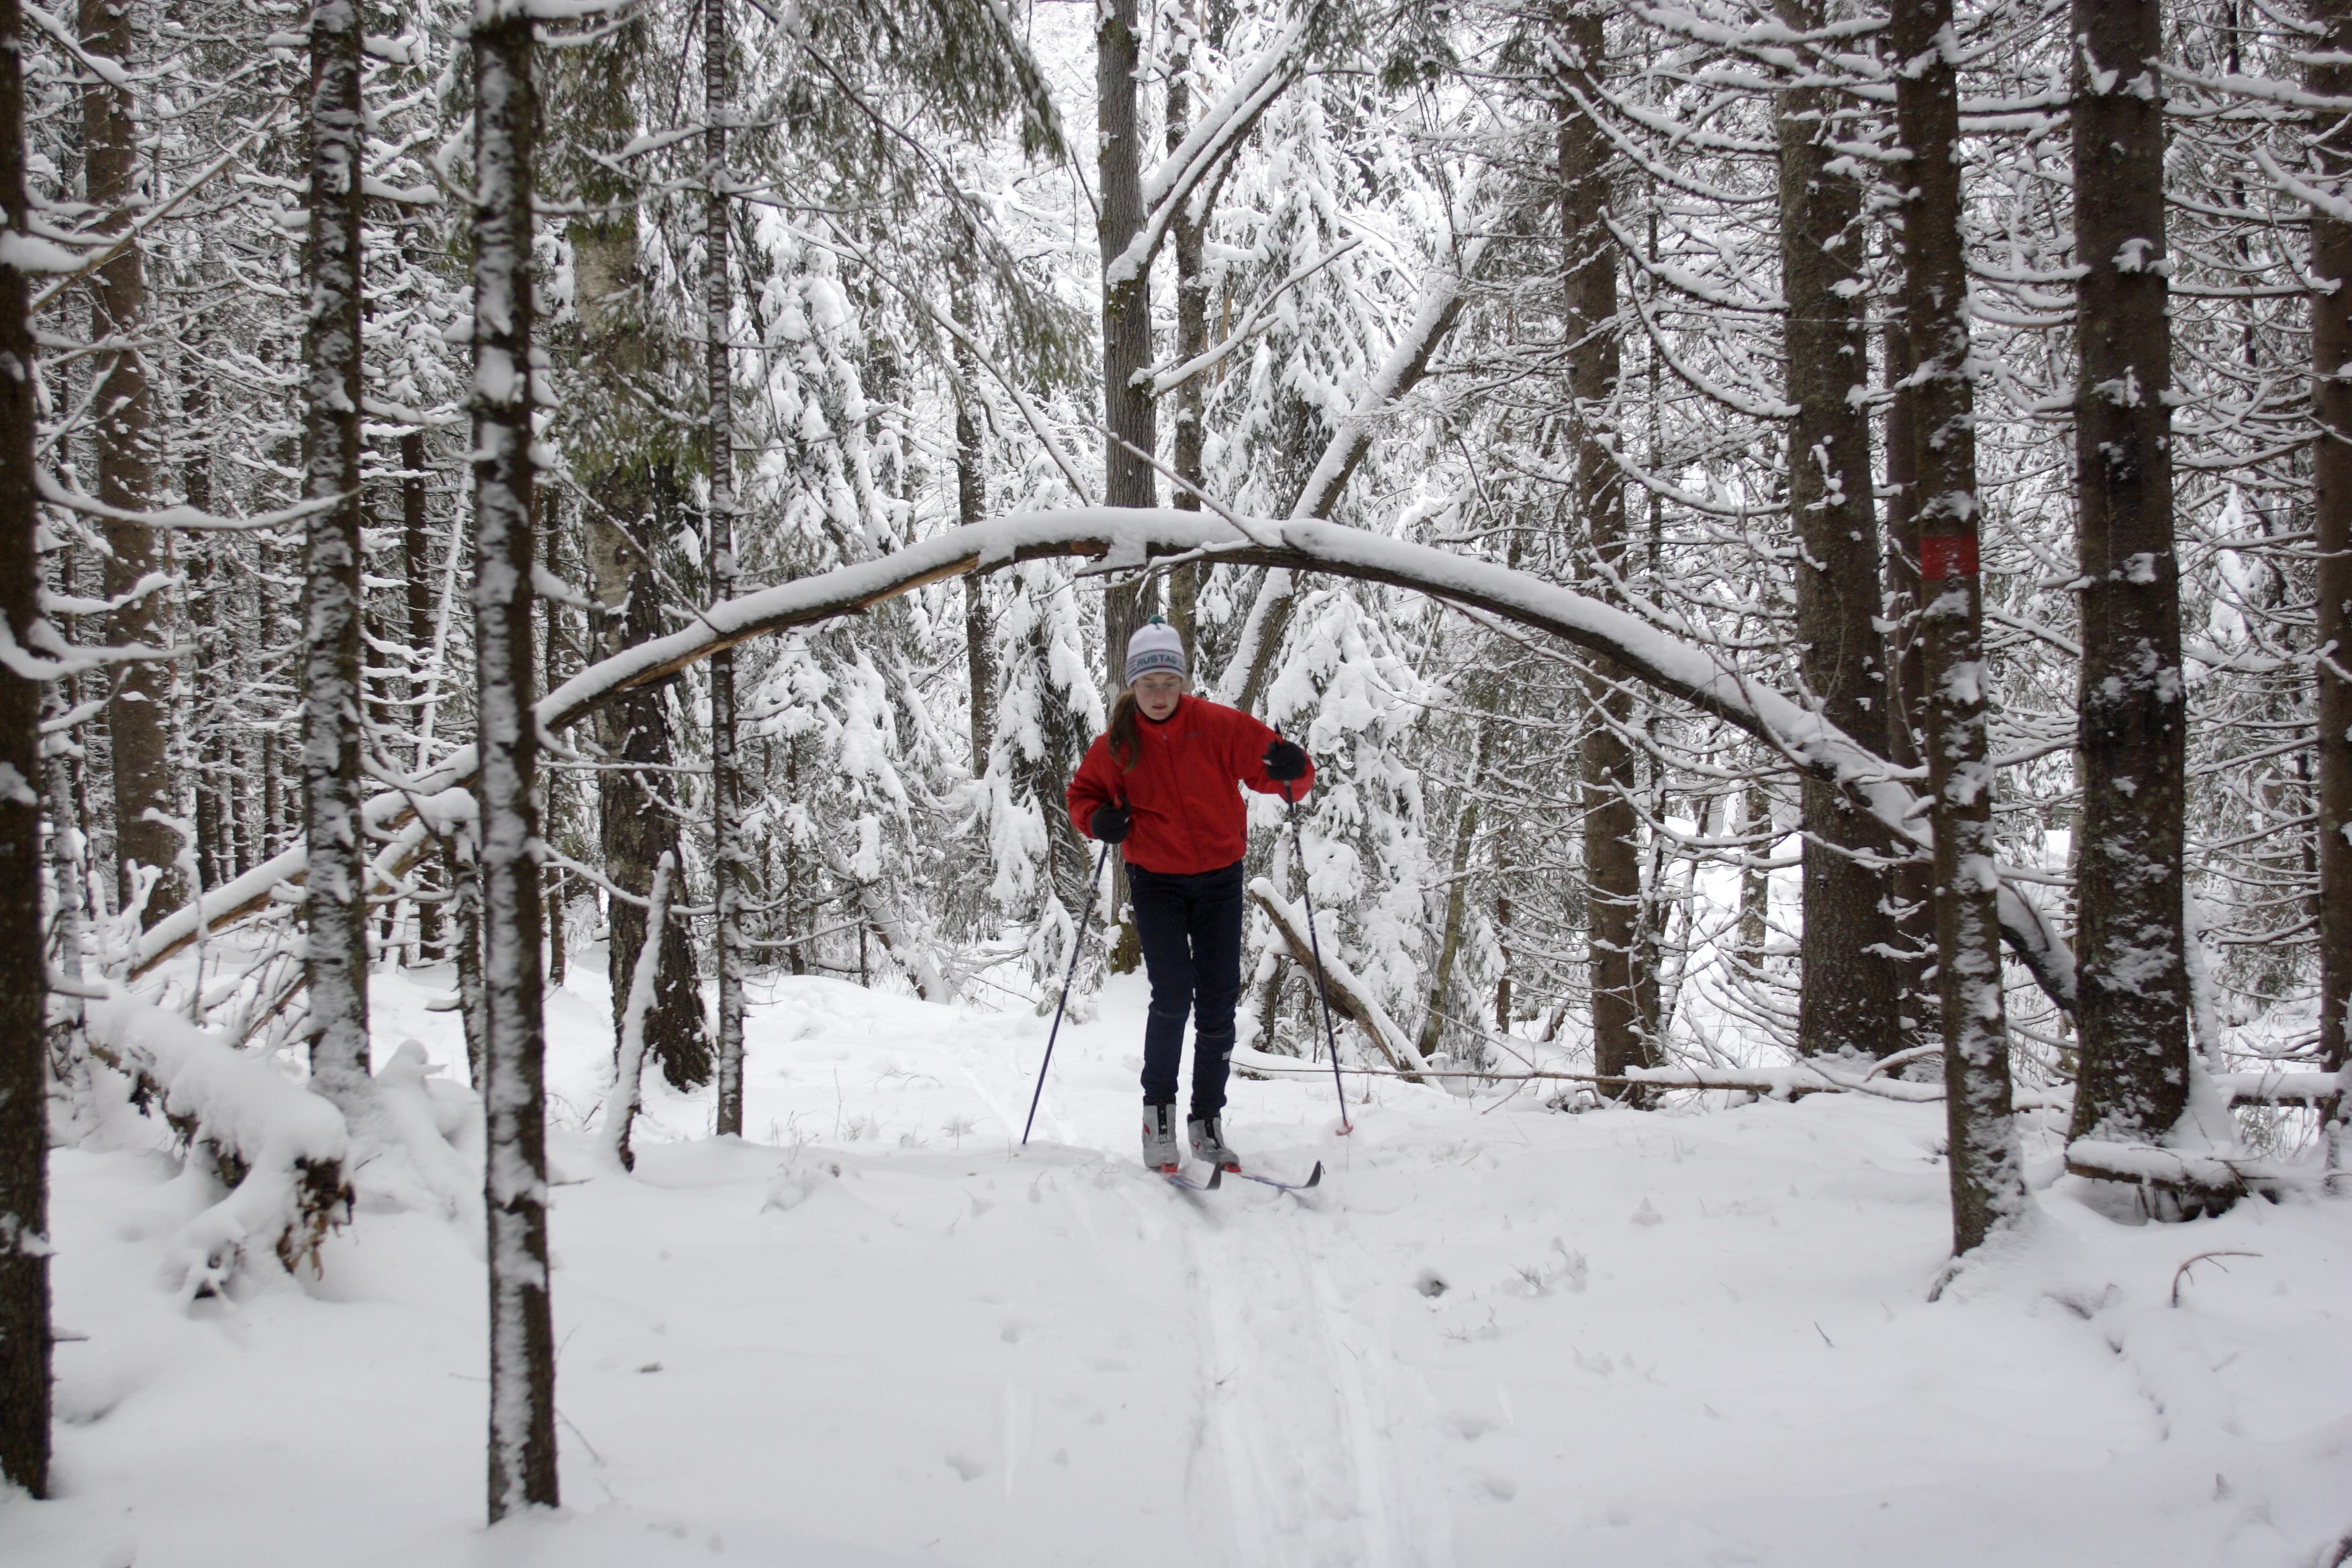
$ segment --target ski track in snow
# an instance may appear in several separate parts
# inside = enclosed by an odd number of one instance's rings
[[[2306,1568],[2352,1524],[2352,1204],[2254,1205],[2188,1226],[2133,1225],[2039,1152],[2042,1215],[2035,1231],[1927,1303],[1946,1246],[1940,1107],[1821,1099],[1705,1112],[1560,1114],[1382,1083],[1337,1139],[1328,1081],[1235,1081],[1227,1121],[1245,1154],[1286,1176],[1325,1160],[1324,1186],[1301,1196],[1233,1181],[1213,1194],[1176,1191],[1135,1163],[1139,978],[1113,981],[1095,1018],[1065,1024],[1031,1146],[1016,1147],[1050,1020],[784,978],[754,992],[745,1142],[709,1141],[709,1094],[677,1095],[649,1073],[634,1178],[603,1164],[595,1122],[612,1059],[601,962],[584,953],[548,1013],[563,1513],[485,1536],[481,1527],[480,1241],[439,1197],[379,1159],[319,1281],[254,1269],[226,1300],[181,1305],[160,1270],[171,1237],[210,1194],[162,1154],[157,1125],[119,1107],[99,1138],[55,1157],[58,1322],[89,1337],[58,1346],[58,1502],[0,1501],[0,1561],[12,1568],[665,1568],[683,1563],[1117,1568]],[[424,1008],[446,975],[376,977],[377,1062],[412,1036],[440,1063],[462,1061],[454,1016]],[[2199,1264],[2168,1303],[2180,1261],[2218,1248],[2260,1254]]]
[[[1452,1555],[1425,1540],[1414,1511],[1420,1482],[1382,1434],[1400,1431],[1400,1382],[1393,1353],[1351,1316],[1320,1255],[1345,1246],[1330,1215],[1297,1210],[1286,1194],[1233,1192],[1219,1198],[1249,1205],[1250,1212],[1188,1232],[1188,1274],[1201,1325],[1201,1373],[1230,1507],[1232,1561],[1286,1568],[1446,1568]]]

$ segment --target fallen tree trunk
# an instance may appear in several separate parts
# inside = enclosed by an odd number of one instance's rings
[[[1430,1071],[1413,1042],[1399,1030],[1363,983],[1335,956],[1324,958],[1319,973],[1331,1010],[1355,1023],[1401,1078],[1417,1083]],[[1310,976],[1319,973],[1302,910],[1280,899],[1266,878],[1252,880],[1247,891],[1276,927],[1295,960]]]
[[[560,731],[622,692],[660,681],[725,647],[855,613],[932,583],[1046,557],[1093,556],[1104,570],[1143,569],[1156,561],[1196,556],[1371,581],[1403,588],[1549,635],[1612,661],[1650,686],[1762,740],[1799,768],[1836,786],[1880,833],[1885,854],[1908,859],[1929,854],[1925,804],[1894,764],[1786,695],[1753,683],[1693,627],[1680,633],[1518,570],[1356,530],[1318,521],[1251,522],[1248,532],[1213,516],[1184,510],[1085,508],[1016,515],[946,531],[890,554],[745,595],[712,607],[688,628],[634,647],[590,667],[541,700],[536,712],[544,731]],[[2005,883],[1999,893],[2001,929],[2010,949],[2057,1005],[2072,1008],[2075,993],[2074,956],[2039,907]],[[271,888],[300,879],[307,862],[293,849],[203,899],[201,919],[214,928],[268,900]],[[373,797],[364,810],[370,830],[383,832],[408,813],[411,800],[465,784],[478,763],[470,746],[405,786]],[[137,946],[131,972],[142,973],[194,938],[199,909],[193,903],[151,927]]]
[[[1780,1068],[1721,1068],[1705,1067],[1635,1068],[1617,1075],[1555,1069],[1530,1069],[1520,1072],[1423,1068],[1418,1069],[1348,1068],[1346,1072],[1412,1081],[1465,1079],[1495,1084],[1555,1081],[1621,1090],[1632,1088],[1745,1092],[1788,1101],[1818,1093],[1859,1093],[1906,1102],[1940,1102],[1944,1098],[1940,1087],[1890,1079],[1835,1076],[1806,1063]],[[1236,1049],[1233,1060],[1236,1070],[1265,1077],[1318,1077],[1329,1069],[1258,1050]]]
[[[289,1270],[307,1261],[317,1271],[320,1249],[329,1233],[349,1220],[353,1194],[343,1167],[348,1152],[346,1121],[333,1104],[285,1078],[270,1061],[237,1050],[184,1020],[128,996],[86,1004],[83,1025],[92,1056],[133,1079],[133,1097],[142,1109],[157,1108],[191,1154],[205,1157],[228,1194],[182,1226],[174,1247],[184,1294],[209,1294],[226,1281],[255,1241],[266,1244]]]
[[[2288,1192],[2314,1184],[2309,1176],[2273,1162],[2228,1154],[2177,1151],[2151,1144],[2095,1139],[2076,1139],[2066,1146],[2066,1170],[2079,1177],[2129,1184],[2164,1194],[2183,1205],[2179,1218],[2222,1210],[2242,1197],[2255,1194],[2276,1202]]]

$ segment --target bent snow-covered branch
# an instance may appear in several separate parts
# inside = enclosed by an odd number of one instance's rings
[[[1259,543],[1220,518],[1179,510],[1087,508],[1013,515],[943,532],[890,554],[743,595],[709,609],[695,626],[630,647],[583,670],[539,701],[540,726],[551,732],[576,722],[621,692],[661,680],[727,647],[858,612],[931,583],[1049,557],[1094,557],[1107,569],[1142,569],[1161,557],[1213,555],[1219,560],[1384,583],[1546,633],[1613,661],[1656,689],[1751,734],[1845,795],[1874,825],[1886,854],[1926,855],[1929,846],[1921,800],[1885,758],[1783,693],[1758,684],[1696,637],[1681,637],[1635,614],[1503,565],[1328,522],[1254,521],[1249,532],[1279,544]],[[2012,952],[2059,1006],[2074,1004],[2074,954],[2036,905],[2005,884],[2000,894],[2001,930]],[[270,888],[300,877],[304,860],[297,849],[205,899],[203,919],[215,927],[267,900]],[[403,792],[377,795],[366,807],[372,827],[405,816],[409,802],[465,784],[477,763],[469,746]],[[193,906],[154,925],[141,944],[134,968],[144,970],[194,938],[197,915]]]

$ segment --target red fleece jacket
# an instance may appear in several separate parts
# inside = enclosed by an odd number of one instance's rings
[[[1164,722],[1137,714],[1138,754],[1123,772],[1110,755],[1108,735],[1096,738],[1068,788],[1066,801],[1076,826],[1089,837],[1093,813],[1102,805],[1126,803],[1133,823],[1121,852],[1128,864],[1167,875],[1191,875],[1221,868],[1243,858],[1246,849],[1246,812],[1236,784],[1277,796],[1286,789],[1264,772],[1263,756],[1276,732],[1242,711],[1187,695]],[[1307,775],[1286,786],[1293,798],[1303,797],[1315,778],[1311,759]]]

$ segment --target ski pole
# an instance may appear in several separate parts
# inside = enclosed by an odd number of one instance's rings
[[[1057,1006],[1022,1140],[1024,1147],[1029,1140],[1059,1028],[1074,978],[1085,931],[1090,918],[1110,847],[1109,842],[1105,841],[1097,857],[1081,918],[1074,929],[1070,961]]]
[[[1331,1019],[1326,974],[1319,953],[1319,937],[1317,931],[1301,836],[1289,781],[1283,781],[1282,790],[1300,869],[1300,882],[1312,952],[1317,972],[1318,991],[1342,1121],[1340,1135],[1351,1133],[1352,1126],[1346,1109],[1344,1087],[1337,1057],[1336,1037]]]

